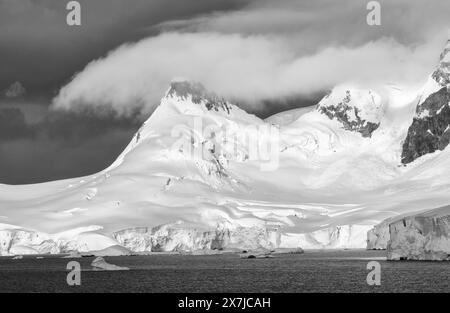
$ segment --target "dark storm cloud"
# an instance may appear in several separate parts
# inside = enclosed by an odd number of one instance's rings
[[[187,19],[166,21],[156,26],[161,30],[192,32],[217,32],[227,34],[261,35],[265,36],[269,35],[285,37],[291,39],[290,45],[299,46],[304,54],[326,47],[341,45],[349,47],[356,46],[384,37],[390,37],[403,44],[415,44],[427,41],[433,34],[445,32],[446,27],[450,27],[448,19],[448,13],[450,9],[450,2],[446,0],[425,1],[421,0],[380,0],[381,10],[381,25],[376,27],[369,27],[366,22],[368,1],[350,0],[320,0],[310,1],[288,0],[256,0],[240,10],[229,12],[219,12]]]
[[[61,142],[45,139],[31,139],[25,138],[12,141],[8,141],[0,143],[0,183],[17,184],[27,184],[81,176],[91,174],[102,170],[107,166],[111,164],[125,146],[127,142],[132,134],[130,130],[114,129],[108,133],[96,134],[90,138],[86,138],[77,145],[61,145]]]
[[[17,138],[21,138],[25,136],[29,136],[33,133],[30,128],[25,121],[25,117],[23,113],[20,109],[16,108],[0,108],[0,141],[8,141],[13,140]]]
[[[83,68],[86,63],[105,54],[105,52],[126,41],[133,41],[149,35],[143,30],[152,25],[160,23],[168,19],[187,18],[195,15],[213,11],[235,9],[242,5],[246,1],[228,0],[115,0],[80,0],[82,11],[82,27],[69,27],[66,23],[66,17],[67,11],[65,7],[68,1],[46,0],[0,0],[0,76],[0,90],[14,81],[22,81],[33,93],[48,89],[56,90],[76,72]]]
[[[50,112],[38,123],[30,124],[26,123],[24,114],[19,108],[0,108],[0,183],[18,184],[39,182],[91,174],[101,170],[113,162],[127,144],[139,125],[134,118],[128,119],[114,117],[105,115],[101,117],[85,112],[81,113],[65,112]]]

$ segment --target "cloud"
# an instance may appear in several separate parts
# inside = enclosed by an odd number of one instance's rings
[[[371,27],[367,25],[366,18],[368,11],[366,6],[369,1],[341,0],[342,1],[328,0],[305,1],[293,0],[257,0],[241,10],[223,13],[217,13],[183,20],[167,21],[159,25],[161,29],[186,31],[232,33],[251,35],[264,34],[274,34],[295,39],[291,44],[301,47],[303,51],[313,51],[318,48],[338,44],[349,46],[355,46],[384,37],[391,37],[404,44],[411,44],[426,40],[433,33],[439,32],[449,26],[448,15],[450,4],[447,0],[434,0],[432,6],[421,0],[380,0],[382,25],[378,27]]]
[[[80,110],[87,106],[102,112],[111,110],[120,115],[128,116],[138,111],[145,116],[152,112],[173,78],[180,76],[203,83],[207,88],[224,96],[242,101],[252,110],[259,110],[264,100],[313,94],[330,88],[339,83],[349,82],[372,86],[394,82],[402,84],[420,84],[433,69],[446,38],[445,20],[449,5],[447,0],[437,0],[433,9],[419,1],[398,1],[394,5],[382,0],[382,26],[378,28],[369,27],[366,23],[367,10],[364,3],[346,0],[341,2],[322,0],[313,2],[285,0],[278,2],[262,0],[253,2],[240,11],[212,14],[185,20],[166,21],[156,27],[164,33],[130,44],[126,44],[109,53],[106,57],[93,61],[68,84],[62,88],[54,101],[54,107],[60,109]]]
[[[106,51],[110,50],[127,41],[134,41],[147,37],[149,33],[144,30],[163,21],[179,18],[183,18],[217,10],[232,10],[245,5],[246,1],[238,0],[132,0],[78,0],[81,5],[81,27],[69,27],[66,22],[66,16],[69,11],[65,8],[69,1],[41,0],[0,0],[0,90],[8,87],[12,82],[19,80],[26,86],[29,93],[52,93],[90,61],[103,55]]]
[[[171,33],[144,40],[136,44],[122,46],[103,59],[92,62],[67,85],[60,92],[54,101],[55,108],[76,109],[87,105],[103,110],[109,107],[119,114],[129,115],[142,108],[142,114],[148,114],[158,103],[172,78],[180,76],[202,82],[207,88],[227,97],[240,99],[250,103],[256,103],[260,100],[304,94],[310,94],[331,87],[336,84],[348,81],[377,84],[401,81],[411,83],[424,78],[431,70],[435,58],[428,57],[434,53],[437,59],[439,52],[431,48],[435,46],[428,44],[414,48],[406,47],[391,39],[382,39],[353,48],[339,47],[327,48],[313,55],[297,57],[295,51],[283,40],[261,36],[246,36],[231,34],[219,34],[205,33],[185,34]]]

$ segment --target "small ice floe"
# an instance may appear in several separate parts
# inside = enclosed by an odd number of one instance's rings
[[[21,255],[17,255],[12,258],[12,260],[24,259],[23,258],[23,256]]]
[[[244,251],[238,256],[243,259],[247,259],[266,258],[273,258],[272,251],[262,250],[260,251],[251,251],[253,252],[248,251]]]
[[[39,256],[37,256],[36,259],[43,259],[45,257]]]
[[[109,271],[113,271],[128,270],[130,269],[126,267],[122,267],[107,263],[104,259],[103,257],[99,257],[95,258],[91,264],[91,265],[95,271],[102,271],[104,270]]]

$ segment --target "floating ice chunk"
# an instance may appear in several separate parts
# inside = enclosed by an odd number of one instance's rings
[[[91,264],[91,265],[93,268],[93,270],[102,270],[113,271],[124,270],[128,270],[130,269],[126,267],[122,267],[107,263],[104,259],[103,257],[99,257],[95,258]]]
[[[246,259],[265,258],[273,258],[272,252],[267,250],[257,250],[257,251],[250,252],[252,251],[245,251],[239,255],[241,259]]]

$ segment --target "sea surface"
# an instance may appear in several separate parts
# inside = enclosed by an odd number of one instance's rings
[[[16,260],[9,257],[0,257],[0,292],[180,292],[184,293],[201,292],[305,292],[450,292],[450,262],[386,261],[384,251],[345,250],[307,251],[303,254],[277,255],[273,258],[261,259],[240,259],[238,254],[208,255],[161,255],[114,257],[104,257],[108,263],[129,267],[130,271],[93,271],[90,265],[94,257],[87,257],[75,259],[62,258],[58,256],[48,256],[41,259],[31,256]],[[66,268],[67,263],[72,260],[79,262],[82,269],[80,286],[67,286],[66,277],[69,272]],[[373,260],[381,264],[381,286],[368,286],[366,279],[368,274],[367,263]]]

